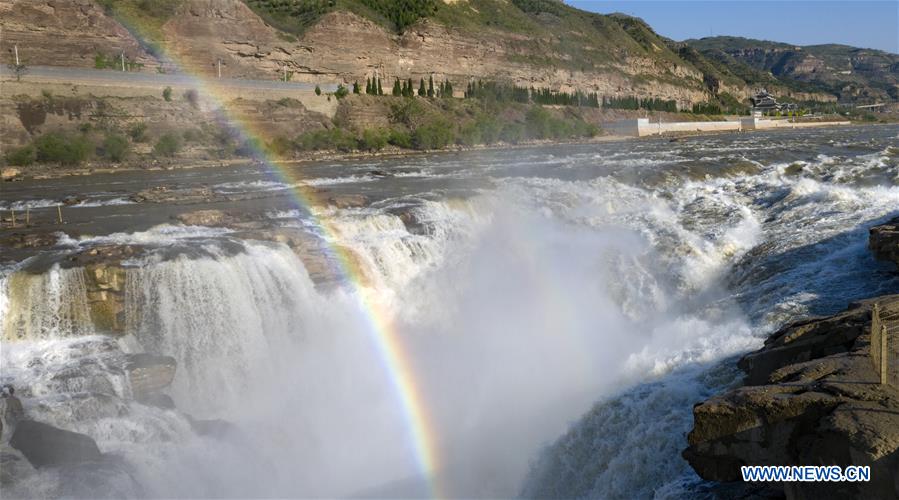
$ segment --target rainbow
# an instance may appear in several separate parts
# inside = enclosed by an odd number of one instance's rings
[[[439,498],[443,495],[436,476],[439,464],[436,437],[421,388],[418,383],[412,361],[393,322],[392,315],[377,300],[370,290],[363,286],[365,273],[348,249],[330,242],[325,249],[338,264],[338,272],[354,287],[361,309],[365,314],[372,340],[395,392],[403,413],[409,433],[409,439],[416,461],[431,497]],[[116,20],[123,26],[144,46],[153,45],[158,54],[157,58],[175,66],[206,99],[217,104],[222,123],[238,134],[239,140],[253,148],[254,157],[261,162],[276,179],[290,186],[293,201],[301,212],[308,213],[321,230],[326,242],[335,241],[339,233],[332,223],[325,218],[316,216],[311,207],[324,205],[317,192],[303,183],[301,176],[278,164],[286,160],[264,146],[265,132],[254,128],[253,124],[242,119],[227,107],[229,99],[221,88],[203,78],[203,72],[189,64],[189,59],[164,46],[161,40],[155,44],[149,40],[139,21],[115,14]]]

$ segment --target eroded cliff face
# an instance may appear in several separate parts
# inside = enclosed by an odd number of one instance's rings
[[[3,34],[0,46],[5,64],[13,61],[13,46],[18,45],[20,61],[27,65],[94,67],[94,57],[98,54],[117,57],[123,52],[128,60],[145,65],[145,71],[155,68],[157,61],[125,27],[107,15],[97,3],[91,0],[12,0],[0,2],[0,24]]]
[[[891,384],[882,385],[871,360],[871,326],[873,305],[877,302],[884,318],[899,315],[899,294],[862,301],[852,305],[844,312],[831,317],[801,321],[787,326],[770,337],[763,348],[742,358],[738,365],[748,374],[744,386],[694,406],[694,427],[688,437],[689,446],[682,454],[700,476],[709,480],[728,482],[741,480],[740,467],[744,465],[858,465],[871,467],[871,481],[856,483],[774,483],[765,486],[796,499],[839,498],[899,498],[899,387]],[[899,235],[894,222],[871,230],[871,246],[878,255],[899,263]],[[899,354],[899,342],[891,342],[889,358],[895,360]]]
[[[3,51],[18,43],[27,64],[93,67],[95,54],[117,55],[124,51],[126,57],[145,65],[142,71],[154,71],[157,66],[178,66],[184,71],[212,76],[217,73],[217,61],[221,61],[223,77],[280,79],[286,70],[292,71],[294,80],[319,82],[360,81],[376,73],[386,82],[396,77],[417,79],[430,76],[453,81],[460,96],[470,78],[497,79],[522,85],[567,90],[595,91],[603,95],[638,95],[675,99],[684,106],[707,99],[701,73],[687,63],[679,64],[660,58],[631,54],[600,69],[568,69],[546,62],[548,41],[522,34],[496,30],[464,31],[425,18],[398,36],[371,21],[345,11],[330,12],[298,39],[270,27],[240,0],[186,0],[161,28],[166,57],[151,55],[125,27],[91,0],[48,0],[41,2],[18,0],[0,6],[4,34]],[[138,22],[131,28],[137,36],[148,37],[148,30]],[[568,56],[557,54],[559,61]]]
[[[387,82],[396,77],[417,80],[432,75],[454,81],[459,96],[469,78],[500,79],[521,85],[568,90],[577,89],[595,91],[605,95],[627,94],[654,95],[687,103],[706,99],[702,84],[702,75],[688,65],[665,64],[647,57],[630,57],[624,64],[613,66],[602,72],[566,70],[551,66],[524,62],[534,55],[529,48],[539,41],[525,36],[496,31],[464,32],[426,19],[411,27],[402,35],[393,35],[377,24],[348,12],[338,11],[326,15],[298,41],[291,41],[266,24],[239,0],[191,0],[183,7],[183,13],[165,24],[168,45],[176,47],[181,58],[191,61],[191,66],[211,72],[216,58],[223,58],[229,75],[265,78],[275,77],[286,68],[295,73],[294,79],[314,81],[318,80],[363,81],[368,76],[378,74]],[[645,79],[655,77],[680,80],[679,84]]]

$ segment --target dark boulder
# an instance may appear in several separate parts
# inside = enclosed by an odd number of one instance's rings
[[[19,422],[10,441],[10,446],[18,450],[36,467],[55,466],[102,460],[102,455],[95,441],[87,435],[60,429],[47,424],[31,420],[24,420]]]

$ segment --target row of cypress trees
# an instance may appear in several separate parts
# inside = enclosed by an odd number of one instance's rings
[[[605,97],[603,101],[603,107],[617,109],[622,109],[633,110],[644,109],[652,111],[678,112],[676,101],[672,100],[663,100],[659,98],[639,98],[635,96],[626,96],[624,97]]]
[[[486,82],[479,80],[469,82],[465,94],[465,98],[492,99],[498,101],[511,101],[523,103],[531,102],[543,105],[560,105],[594,107],[600,107],[600,99],[597,93],[586,93],[578,91],[572,93],[545,89],[538,89],[516,86],[499,84],[495,82]]]
[[[635,96],[615,97],[600,97],[596,92],[586,93],[580,91],[570,92],[555,91],[548,89],[538,89],[500,84],[495,82],[469,81],[464,94],[464,98],[487,99],[546,105],[560,105],[586,107],[637,110],[641,110],[678,112],[676,101],[657,98],[639,98]],[[392,96],[412,97],[416,94],[420,97],[453,97],[453,85],[448,79],[436,84],[431,75],[426,83],[421,77],[416,92],[412,78],[404,80],[395,79],[391,92]],[[366,78],[365,93],[371,95],[385,95],[380,77]],[[362,90],[358,82],[353,83],[353,93],[361,94]]]
[[[416,92],[412,79],[402,80],[396,78],[391,93],[394,96],[412,97],[416,94],[421,97],[452,97],[453,93],[452,83],[447,80],[438,83],[436,87],[433,76],[430,76],[426,86],[425,80],[421,78]],[[365,93],[369,95],[385,95],[380,77],[366,78]],[[361,94],[362,90],[358,82],[354,82],[353,87],[353,93],[357,94]]]

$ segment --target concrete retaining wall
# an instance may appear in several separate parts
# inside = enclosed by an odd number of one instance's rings
[[[788,120],[771,120],[752,117],[738,120],[715,121],[674,122],[651,123],[647,117],[634,120],[623,120],[607,124],[603,124],[603,128],[611,132],[615,135],[622,135],[639,137],[653,135],[662,135],[666,133],[713,132],[771,129],[780,128],[802,128],[841,125],[850,125],[849,121],[831,122],[792,122]]]

